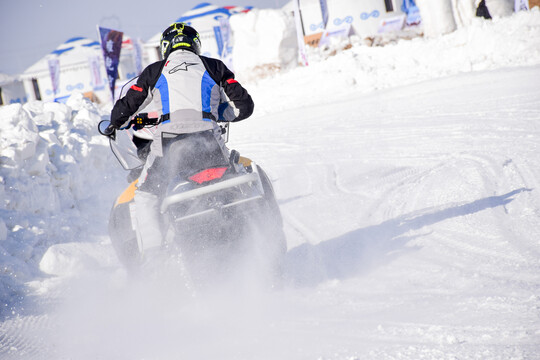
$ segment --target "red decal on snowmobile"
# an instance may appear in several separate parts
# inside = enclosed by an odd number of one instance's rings
[[[213,180],[221,178],[226,171],[228,169],[225,167],[222,167],[218,168],[213,168],[204,170],[188,178],[191,180],[199,184]]]

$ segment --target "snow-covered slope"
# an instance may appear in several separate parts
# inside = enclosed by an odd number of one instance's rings
[[[540,159],[538,155],[540,143],[540,70],[539,43],[540,11],[534,11],[491,22],[481,22],[439,39],[405,41],[379,49],[356,46],[327,59],[315,58],[308,67],[245,84],[258,104],[254,118],[233,125],[229,146],[254,159],[263,166],[272,178],[285,220],[288,245],[285,280],[279,289],[267,290],[255,281],[250,287],[237,289],[224,284],[196,294],[186,289],[181,278],[165,271],[157,281],[129,282],[115,258],[106,235],[106,220],[113,197],[127,182],[95,128],[102,110],[76,96],[67,105],[38,103],[0,107],[1,205],[0,237],[2,251],[0,357],[8,359],[33,358],[62,359],[168,359],[172,358],[279,359],[536,359],[540,351],[540,226]]]

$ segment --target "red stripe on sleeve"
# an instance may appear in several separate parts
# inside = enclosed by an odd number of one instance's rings
[[[131,88],[132,89],[139,92],[142,92],[143,90],[142,88],[135,85],[132,85]]]
[[[239,82],[234,79],[229,79],[225,81],[229,84],[237,83]]]

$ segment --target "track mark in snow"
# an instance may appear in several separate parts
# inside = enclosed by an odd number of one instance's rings
[[[50,330],[49,317],[46,315],[38,316],[27,316],[10,319],[0,324],[0,357],[3,359],[29,359],[38,358],[38,355],[42,355],[47,348],[47,344],[44,338],[45,333]]]
[[[318,236],[313,232],[305,225],[298,220],[295,216],[291,214],[288,210],[282,209],[282,214],[285,225],[285,232],[289,227],[295,233],[299,235],[300,238],[296,237],[291,238],[290,236],[287,237],[287,241],[290,248],[298,245],[303,243],[314,244],[318,243],[320,240]],[[292,232],[288,231],[289,235]]]

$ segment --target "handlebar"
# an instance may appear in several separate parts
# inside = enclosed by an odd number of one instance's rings
[[[140,114],[136,114],[128,124],[128,126],[124,129],[129,129],[132,125],[134,130],[139,130],[147,126],[153,126],[157,125],[163,121],[163,116],[155,118],[148,116],[151,114],[147,113],[138,113]]]
[[[157,113],[140,113],[133,116],[126,126],[119,130],[126,130],[131,128],[132,126],[134,130],[140,130],[146,127],[150,127],[155,126],[168,119],[163,116],[156,117],[150,117],[153,116],[157,116]],[[116,136],[115,132],[116,128],[112,126],[110,120],[102,120],[98,125],[98,130],[100,134],[111,138],[114,140]],[[220,127],[222,135],[226,137],[225,142],[228,142],[229,128],[230,122],[224,121],[218,121]]]
[[[149,126],[153,126],[157,125],[163,121],[163,116],[159,117],[150,117],[150,115],[155,115],[151,113],[140,113],[133,116],[126,126],[119,130],[126,130],[133,127],[134,130],[139,130]],[[98,125],[98,130],[101,134],[105,136],[114,138],[116,128],[112,126],[110,120],[102,120]]]

